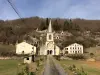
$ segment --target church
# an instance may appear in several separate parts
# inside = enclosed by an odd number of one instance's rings
[[[40,55],[59,55],[60,53],[60,48],[55,44],[54,39],[54,35],[52,30],[51,21],[52,20],[50,20],[48,28],[46,35],[46,40],[45,44],[40,47]]]

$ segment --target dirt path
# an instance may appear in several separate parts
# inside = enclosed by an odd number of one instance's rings
[[[51,56],[48,56],[47,59],[46,66],[45,64],[45,69],[43,75],[67,75],[64,71],[64,70],[56,61],[55,63],[55,59]]]

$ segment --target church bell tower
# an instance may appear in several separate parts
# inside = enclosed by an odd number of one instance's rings
[[[45,41],[49,42],[53,42],[54,41],[53,36],[52,28],[51,24],[51,20],[50,20],[48,29],[46,38],[48,39]]]

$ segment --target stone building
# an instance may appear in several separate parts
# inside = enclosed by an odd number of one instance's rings
[[[83,45],[77,44],[79,43],[75,43],[73,44],[72,44],[68,46],[63,49],[63,54],[83,54]]]

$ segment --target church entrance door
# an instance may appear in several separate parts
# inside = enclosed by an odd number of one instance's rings
[[[49,55],[49,50],[47,50],[47,55]]]
[[[52,55],[52,50],[50,50],[50,55]]]
[[[52,55],[53,51],[52,53],[52,50],[47,50],[47,55]]]

